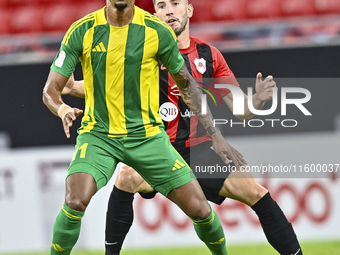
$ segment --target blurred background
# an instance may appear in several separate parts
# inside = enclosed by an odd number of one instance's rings
[[[304,174],[275,178],[269,174],[259,176],[260,182],[270,190],[294,225],[301,240],[340,240],[340,218],[335,216],[340,212],[340,188],[339,173],[330,169],[340,163],[340,118],[340,0],[217,0],[213,1],[189,0],[194,6],[194,15],[191,21],[191,35],[210,43],[219,49],[241,84],[255,84],[255,76],[260,70],[264,76],[271,74],[277,79],[278,86],[289,86],[302,87],[311,91],[312,99],[307,106],[314,115],[308,119],[298,111],[284,118],[299,119],[298,128],[274,128],[266,126],[262,128],[226,128],[229,143],[242,152],[250,164],[312,166],[326,166],[327,170],[319,177]],[[57,52],[64,34],[74,21],[104,6],[105,0],[0,0],[0,208],[0,252],[44,251],[49,249],[52,225],[63,202],[65,173],[73,154],[77,128],[80,124],[80,118],[73,126],[70,140],[65,137],[60,119],[52,115],[42,102],[42,92],[51,63]],[[147,201],[135,196],[135,222],[126,242],[126,247],[182,246],[200,244],[190,224],[181,212],[162,197]],[[239,203],[227,200],[221,207],[214,207],[220,216],[230,243],[262,243],[266,241],[258,222],[252,211]],[[82,232],[77,247],[88,249],[103,249],[105,212],[108,196],[115,178],[95,196],[84,219]],[[135,0],[137,5],[153,14],[153,5],[151,0]],[[65,103],[84,109],[84,100],[65,96]],[[76,80],[82,78],[80,64],[75,71]],[[279,112],[274,118],[281,118]]]

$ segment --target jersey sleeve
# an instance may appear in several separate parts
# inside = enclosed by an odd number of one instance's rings
[[[166,27],[166,25],[162,25],[162,26],[158,31],[159,39],[159,43],[158,56],[161,61],[168,71],[172,74],[177,74],[183,66],[184,64],[184,60],[181,54],[180,53],[178,48],[176,36],[170,27]]]
[[[61,45],[60,49],[53,62],[51,66],[52,70],[64,76],[69,78],[74,71],[77,64],[82,53],[82,45],[83,39],[79,35],[79,31],[73,29],[73,24],[65,35]]]
[[[215,83],[218,84],[228,84],[233,85],[237,87],[241,87],[240,86],[232,71],[229,67],[220,51],[213,47],[212,46],[213,53],[214,71],[213,78],[215,79]],[[231,90],[227,89],[216,89],[220,94],[223,97],[229,94]]]

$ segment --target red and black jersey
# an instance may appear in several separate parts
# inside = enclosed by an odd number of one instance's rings
[[[162,118],[168,135],[172,144],[176,147],[187,147],[194,146],[203,142],[210,140],[210,137],[196,116],[191,112],[189,108],[184,102],[181,97],[177,86],[171,76],[160,62],[160,105],[159,112]],[[191,75],[195,78],[201,79],[204,88],[204,84],[210,84],[212,78],[233,78],[235,86],[239,86],[232,71],[230,69],[221,53],[214,47],[196,38],[190,37],[191,41],[189,48],[185,49],[180,49],[180,51],[185,60],[186,65]],[[222,98],[231,92],[227,89],[216,89]]]

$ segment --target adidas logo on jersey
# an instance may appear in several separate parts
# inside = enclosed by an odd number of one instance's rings
[[[101,41],[96,47],[91,50],[94,52],[106,52],[106,49],[103,43]]]
[[[174,166],[172,169],[172,171],[174,171],[180,169],[186,165],[184,164],[180,161],[177,159],[176,160]]]

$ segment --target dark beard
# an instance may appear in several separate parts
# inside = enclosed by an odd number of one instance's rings
[[[186,14],[183,20],[185,22],[181,23],[181,27],[177,28],[179,29],[174,30],[174,34],[175,33],[177,37],[184,31],[188,23],[188,15]]]
[[[127,4],[125,3],[115,3],[114,6],[119,10],[117,11],[121,11],[124,10],[127,6]]]

